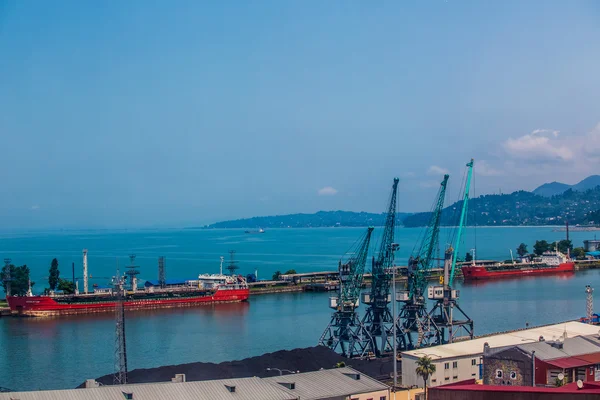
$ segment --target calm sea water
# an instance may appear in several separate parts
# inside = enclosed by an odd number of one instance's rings
[[[228,256],[228,250],[235,250],[241,273],[253,273],[256,267],[260,278],[269,278],[274,271],[294,268],[299,272],[335,269],[339,257],[350,248],[364,229],[327,229],[293,229],[271,230],[261,235],[249,235],[233,230],[94,231],[0,234],[0,258],[11,257],[14,263],[30,265],[36,290],[45,288],[50,260],[57,256],[63,275],[71,277],[71,261],[76,263],[76,276],[81,277],[81,249],[87,248],[92,283],[104,284],[115,272],[117,260],[122,269],[128,261],[127,254],[136,253],[142,279],[157,279],[157,256],[167,257],[167,278],[191,278],[202,272],[218,272],[220,256]],[[300,293],[296,294],[254,296],[249,303],[211,306],[189,309],[130,312],[127,318],[128,357],[131,369],[199,361],[217,362],[238,359],[278,350],[315,345],[329,320],[330,312],[327,306],[328,293]],[[45,319],[0,318],[0,386],[21,390],[75,387],[84,380],[113,372],[114,354],[114,323],[112,314]],[[600,271],[585,271],[566,277],[552,276],[490,282],[471,285],[456,283],[461,292],[461,305],[475,322],[476,335],[486,333],[577,318],[585,314],[585,284],[597,285]],[[509,249],[524,241],[531,246],[536,239],[557,240],[564,238],[564,232],[553,232],[551,228],[479,228],[466,230],[462,253],[477,245],[479,257],[489,259],[510,259]],[[404,264],[420,233],[418,229],[399,229],[397,234],[400,245],[399,264]],[[594,236],[594,232],[571,232],[571,238],[577,247],[583,240]],[[442,242],[448,242],[448,231],[442,230]]]

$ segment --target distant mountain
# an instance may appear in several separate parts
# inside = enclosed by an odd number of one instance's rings
[[[571,225],[582,224],[600,224],[600,185],[594,188],[583,191],[577,191],[570,188],[563,193],[550,197],[544,197],[527,191],[518,191],[511,194],[495,195],[485,195],[469,200],[467,220],[467,225],[508,226],[563,225],[568,220]],[[444,209],[442,215],[442,225],[449,226],[457,225],[458,219],[463,202],[459,201]],[[414,214],[404,219],[404,227],[415,227],[427,225],[431,216],[431,212]]]
[[[583,191],[594,188],[600,185],[600,175],[593,175],[586,178],[578,183],[574,185],[570,185],[558,182],[545,183],[534,190],[533,191],[534,194],[546,197],[550,197],[556,195],[564,193],[566,190],[571,189],[575,191]]]
[[[265,229],[274,228],[295,228],[318,227],[350,227],[373,226],[383,226],[385,222],[385,213],[380,214],[363,212],[335,211],[320,211],[313,214],[297,214],[257,217],[219,222],[210,225],[204,228],[247,228],[256,229],[261,228]],[[400,225],[404,219],[411,214],[407,213],[397,213],[397,221]]]

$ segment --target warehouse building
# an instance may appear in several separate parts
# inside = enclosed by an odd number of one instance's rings
[[[482,337],[476,339],[438,346],[402,352],[402,385],[406,387],[423,386],[423,379],[415,373],[417,360],[425,355],[431,358],[436,367],[436,372],[429,377],[429,386],[434,387],[473,379],[480,380],[483,376],[483,352],[486,344],[491,348],[497,347],[521,345],[527,343],[538,342],[540,337],[552,340],[560,337],[567,338],[597,334],[599,327],[573,321],[559,324],[538,327]]]
[[[334,369],[285,375],[267,378],[254,377],[205,381],[185,382],[185,375],[176,375],[172,382],[110,386],[102,386],[93,380],[87,381],[85,389],[80,389],[0,393],[0,400],[52,400],[56,399],[73,400],[162,400],[166,399],[189,400],[297,400],[390,400],[390,387],[351,368],[346,367]]]

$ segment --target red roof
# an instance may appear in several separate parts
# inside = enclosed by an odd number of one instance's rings
[[[572,368],[585,366],[597,364],[600,364],[600,352],[596,352],[598,353],[593,353],[575,356],[555,359],[549,360],[545,360],[544,362],[553,366],[560,368]]]
[[[470,381],[465,381],[465,382],[435,387],[428,389],[433,391],[442,390],[475,391],[484,392],[514,392],[519,393],[523,392],[540,393],[567,393],[596,394],[600,395],[600,382],[596,383],[584,382],[582,389],[579,389],[575,383],[571,383],[558,388],[546,387],[516,386],[499,386],[475,384]]]

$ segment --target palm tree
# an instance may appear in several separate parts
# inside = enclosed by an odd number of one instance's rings
[[[428,356],[424,356],[417,359],[417,364],[416,373],[422,377],[424,382],[424,386],[425,400],[427,399],[427,381],[430,375],[436,371],[436,366],[432,363],[432,359]]]

